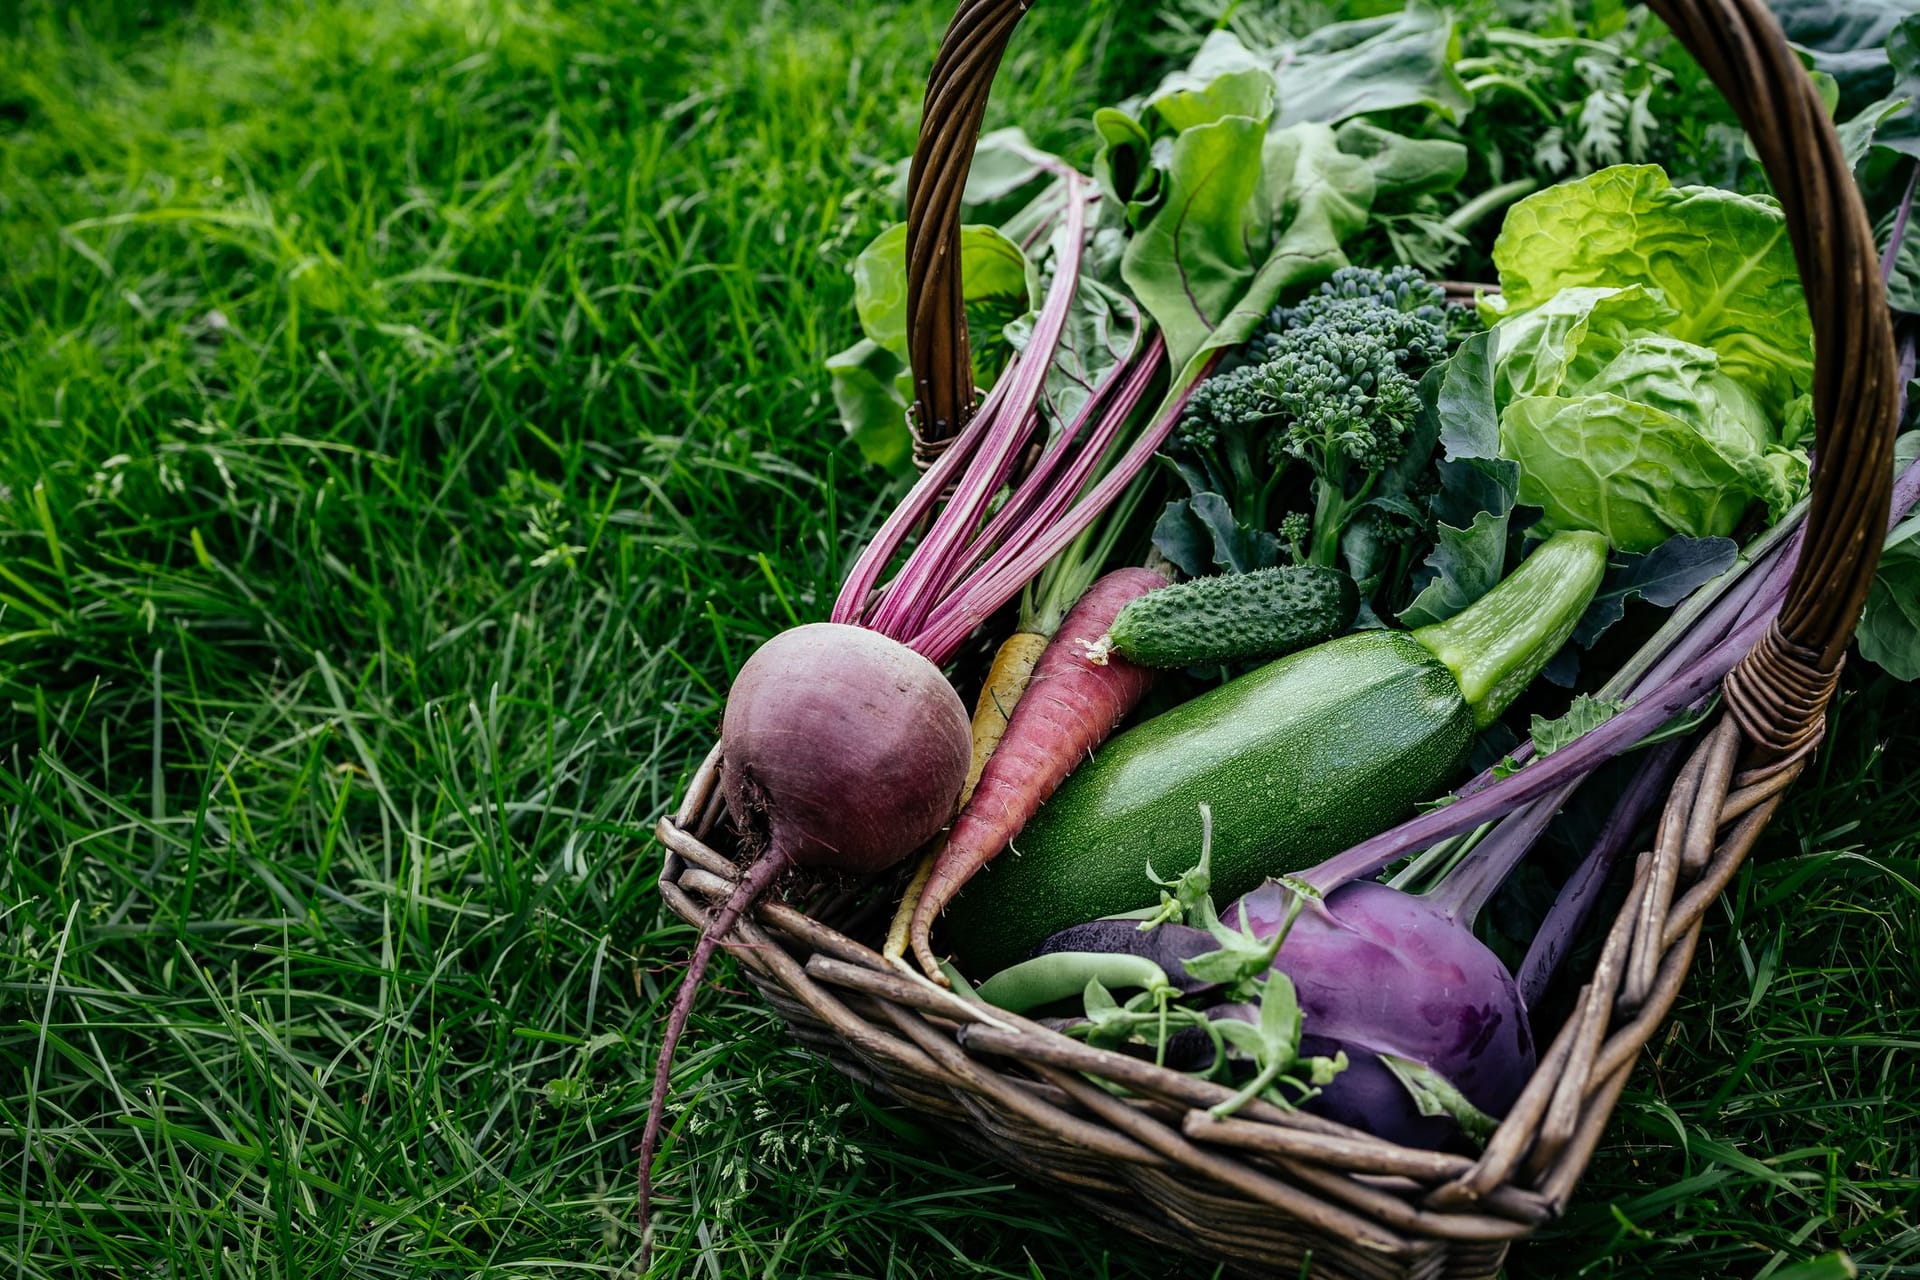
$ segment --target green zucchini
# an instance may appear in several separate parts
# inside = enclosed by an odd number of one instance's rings
[[[989,974],[1019,961],[1047,936],[1069,925],[1146,906],[1157,897],[1146,868],[1171,878],[1197,862],[1201,837],[1200,802],[1212,806],[1212,894],[1224,904],[1272,877],[1305,869],[1400,820],[1419,801],[1440,793],[1464,762],[1476,729],[1498,715],[1563,644],[1597,588],[1605,566],[1606,542],[1596,533],[1562,533],[1551,539],[1487,596],[1452,620],[1412,633],[1373,631],[1344,636],[1276,660],[1112,739],[1062,785],[1000,856],[980,872],[947,910],[947,938],[966,973]]]
[[[1314,565],[1294,565],[1202,578],[1146,593],[1128,602],[1115,618],[1106,636],[1109,648],[1138,665],[1159,668],[1209,666],[1277,657],[1340,634],[1350,626],[1358,611],[1358,591],[1351,577],[1338,569]]]

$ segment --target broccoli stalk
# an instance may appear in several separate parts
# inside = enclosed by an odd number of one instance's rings
[[[1338,561],[1342,535],[1365,511],[1379,475],[1403,457],[1420,405],[1417,378],[1445,355],[1448,341],[1442,292],[1406,267],[1383,272],[1347,267],[1298,305],[1276,309],[1248,345],[1238,364],[1197,387],[1177,436],[1177,447],[1207,469],[1211,481],[1223,485],[1239,524],[1261,530],[1274,529],[1267,508],[1290,461],[1305,462],[1312,474],[1313,513],[1309,523],[1297,512],[1278,523],[1279,540],[1298,560],[1329,567]]]

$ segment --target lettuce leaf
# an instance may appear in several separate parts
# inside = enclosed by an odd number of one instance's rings
[[[1812,330],[1783,215],[1776,200],[1704,187],[1674,188],[1659,166],[1616,166],[1539,193],[1513,206],[1492,253],[1502,284],[1501,314],[1530,311],[1566,289],[1580,287],[1617,288],[1636,283],[1657,292],[1677,314],[1664,328],[1670,336],[1716,351],[1723,371],[1749,387],[1771,421],[1783,421],[1789,405],[1811,386]]]

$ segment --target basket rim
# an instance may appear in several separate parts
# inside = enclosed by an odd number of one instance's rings
[[[1517,1241],[1563,1212],[1640,1053],[1678,997],[1711,903],[1732,878],[1811,753],[1738,769],[1735,762],[1748,740],[1732,713],[1722,713],[1691,753],[1652,849],[1638,855],[1628,895],[1608,928],[1598,961],[1520,1096],[1478,1157],[1406,1147],[1330,1120],[1256,1101],[1230,1120],[1213,1119],[1204,1109],[1232,1094],[1228,1087],[1078,1041],[1018,1015],[980,1008],[797,908],[769,900],[756,906],[723,944],[758,977],[785,990],[842,1042],[930,1088],[958,1089],[1017,1132],[1022,1119],[1119,1162],[1160,1163],[1370,1252],[1413,1258],[1429,1248]],[[667,854],[660,881],[663,896],[680,918],[697,927],[732,888],[740,867],[712,843],[724,809],[719,786],[722,757],[717,743],[696,771],[675,811],[658,819],[655,832]],[[1148,1114],[1120,1114],[1102,1091],[1076,1081],[1096,1075],[1147,1100]]]

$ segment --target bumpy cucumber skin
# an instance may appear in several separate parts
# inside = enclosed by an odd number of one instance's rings
[[[1145,867],[1168,879],[1196,863],[1201,845],[1200,801],[1213,811],[1212,896],[1219,904],[1234,900],[1267,878],[1305,869],[1400,820],[1419,801],[1439,793],[1467,758],[1474,719],[1449,669],[1401,632],[1352,634],[1277,660],[1112,739],[1055,793],[1002,855],[981,872],[948,909],[945,937],[964,973],[978,980],[1022,959],[1044,938],[1065,926],[1150,905],[1159,897]]]
[[[1351,624],[1358,611],[1358,591],[1352,579],[1337,569],[1308,564],[1202,578],[1147,593],[1127,603],[1108,630],[1113,650],[1138,665],[1160,668],[1182,668],[1273,658],[1338,635]]]

